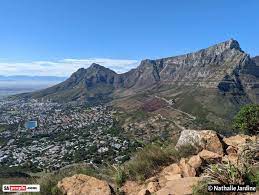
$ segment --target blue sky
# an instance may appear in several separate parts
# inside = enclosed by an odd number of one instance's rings
[[[241,45],[242,49],[254,56],[259,54],[259,0],[219,0],[215,1],[205,0],[0,0],[0,75],[26,74],[39,75],[50,75],[67,76],[81,66],[87,67],[90,62],[100,62],[104,65],[108,66],[119,72],[123,72],[137,65],[140,59],[166,57],[194,51],[231,38],[237,39]]]

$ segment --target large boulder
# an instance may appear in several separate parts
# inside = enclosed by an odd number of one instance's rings
[[[201,139],[199,131],[193,130],[183,130],[181,133],[181,134],[176,145],[176,148],[180,150],[182,146],[183,147],[189,145],[191,145],[195,147],[200,147],[204,144],[202,142],[201,144]]]
[[[183,130],[181,133],[180,137],[176,145],[176,149],[180,150],[183,147],[190,145],[194,147],[197,151],[198,152],[202,150],[203,149],[217,153],[221,155],[223,154],[224,150],[223,151],[223,146],[221,141],[221,137],[214,131],[208,130],[203,130],[199,131],[195,130]]]
[[[200,131],[201,140],[203,141],[204,145],[203,149],[205,149],[209,151],[217,153],[221,155],[224,153],[223,145],[221,141],[222,138],[221,138],[219,134],[218,135],[215,131],[207,130],[202,130],[204,131]]]
[[[94,195],[111,195],[112,193],[110,187],[107,182],[97,179],[96,178],[81,174],[77,174],[71,177],[67,177],[58,182],[57,186],[64,194],[69,195],[77,195],[81,194]]]

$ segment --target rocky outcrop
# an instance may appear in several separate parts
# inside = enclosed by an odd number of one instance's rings
[[[67,177],[58,182],[58,187],[64,194],[69,195],[79,195],[83,194],[92,195],[112,195],[110,187],[107,182],[97,179],[93,177],[87,176],[82,174],[78,174],[71,177]]]
[[[205,130],[201,131],[189,130],[184,130],[181,135],[177,144],[179,151],[183,145],[186,144],[195,138],[196,142],[198,139],[198,147],[200,151],[193,155],[187,158],[182,158],[179,162],[163,167],[161,171],[141,184],[133,181],[126,181],[119,191],[124,192],[125,195],[149,195],[154,194],[161,195],[176,194],[174,195],[192,194],[192,186],[197,184],[197,182],[206,179],[204,176],[204,168],[210,164],[214,164],[219,162],[226,161],[235,164],[237,164],[239,160],[239,154],[244,153],[252,156],[252,160],[256,160],[256,156],[258,156],[259,147],[256,141],[256,137],[252,137],[244,135],[239,135],[226,138],[223,138],[213,131]],[[69,195],[84,194],[93,194],[97,195],[100,194],[107,195],[112,193],[111,189],[107,182],[99,180],[95,178],[83,175],[76,175],[72,177],[65,178],[58,183],[58,187],[64,193]],[[184,138],[188,140],[184,142]]]
[[[239,160],[238,157],[238,153],[243,152],[245,147],[249,152],[254,151],[251,156],[256,156],[256,151],[259,152],[258,142],[256,145],[256,137],[252,137],[244,135],[239,135],[226,138],[223,138],[214,131],[205,130],[201,131],[189,130],[183,130],[177,144],[178,151],[182,147],[187,144],[192,144],[200,150],[197,154],[193,155],[188,158],[182,158],[179,163],[174,163],[168,166],[163,168],[161,172],[156,176],[156,184],[160,187],[156,188],[155,194],[165,195],[172,194],[180,195],[187,194],[192,194],[192,186],[196,184],[200,181],[207,178],[203,178],[203,171],[205,167],[209,164],[213,164],[218,163],[223,161],[227,161],[234,164],[237,164]],[[146,194],[151,193],[144,184],[141,188]],[[255,144],[257,147],[256,149]]]
[[[253,137],[246,135],[239,134],[239,135],[234,136],[226,138],[223,139],[223,141],[226,145],[231,146],[234,148],[236,148],[236,149],[246,143],[256,142],[254,141],[256,141],[256,137],[254,135]]]
[[[205,150],[203,150],[198,154],[200,158],[204,160],[204,161],[211,162],[215,162],[213,163],[218,162],[220,162],[222,158],[222,156],[218,154],[204,149]]]
[[[180,150],[181,148],[182,147],[190,145],[196,148],[197,152],[202,151],[200,150],[205,149],[209,151],[217,153],[221,155],[223,154],[223,145],[221,141],[221,136],[214,131],[208,130],[194,131],[196,130],[183,130],[181,133],[180,137],[176,145],[176,148]]]

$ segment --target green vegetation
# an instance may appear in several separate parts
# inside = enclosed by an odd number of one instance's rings
[[[247,134],[254,135],[258,133],[259,131],[259,105],[257,104],[250,104],[252,105],[247,105],[243,106],[237,114],[234,119],[234,123],[233,124],[234,128],[240,132]]]
[[[202,180],[204,181],[199,181],[197,184],[192,187],[192,195],[209,195],[212,193],[208,192],[207,188],[208,182],[209,181]]]
[[[113,136],[121,136],[123,132],[123,130],[117,121],[114,121],[114,122],[113,126],[107,129],[106,132],[107,134],[111,134]]]
[[[228,136],[232,135],[233,133],[233,132],[230,127],[226,124],[225,126],[221,124],[218,124],[212,121],[205,118],[197,117],[194,121],[195,127],[202,129],[208,129],[213,130],[223,135]]]
[[[131,111],[121,110],[121,112],[117,113],[116,116],[118,120],[118,124],[120,125],[124,124],[126,120],[129,121],[134,122],[138,122],[143,121],[143,120],[148,118],[149,117],[149,113],[146,112],[141,109],[139,109]]]
[[[250,183],[249,184],[253,183],[251,179],[253,175],[252,170],[251,172],[251,167],[246,164],[240,163],[237,165],[232,164],[229,162],[223,162],[221,163],[216,164],[208,165],[210,166],[206,169],[206,173],[211,180],[213,182],[218,183],[223,185],[232,184],[239,184],[241,185],[246,184]]]
[[[134,180],[143,180],[147,178],[157,172],[162,166],[167,165],[178,160],[179,156],[177,151],[172,148],[174,147],[165,146],[158,144],[150,144],[136,152],[132,159],[125,163],[124,162],[123,168],[121,168],[125,173],[128,178]]]
[[[131,178],[129,179],[139,180],[143,180],[154,173],[156,171],[163,165],[164,165],[168,164],[174,160],[175,159],[172,159],[171,151],[168,150],[161,147],[157,145],[150,145],[146,147],[137,152],[133,158],[133,159],[126,163],[126,167],[127,175]]]
[[[30,176],[30,175],[26,173],[30,171],[30,169],[26,167],[17,166],[17,167],[0,166],[0,174],[1,178],[9,178],[13,177],[20,178],[18,177],[23,178],[29,178]]]
[[[210,194],[207,190],[207,186],[209,183],[225,185],[232,184],[246,185],[244,184],[256,185],[258,188],[259,182],[259,171],[254,171],[251,165],[244,163],[240,163],[237,165],[232,164],[229,162],[223,162],[221,163],[209,165],[205,171],[207,178],[206,180],[203,180],[197,183],[197,185],[193,186],[192,190],[193,190],[192,194],[195,195],[205,195]]]
[[[140,110],[135,111],[137,112],[132,113],[132,118],[133,120],[137,120],[147,118],[147,113],[144,111],[140,109]]]
[[[106,167],[106,171],[108,171],[107,175],[112,178],[112,180],[118,188],[122,186],[124,182],[128,179],[138,181],[142,181],[159,172],[162,167],[167,165],[171,163],[179,161],[181,158],[190,156],[197,152],[193,146],[187,146],[180,149],[182,150],[175,150],[174,145],[157,141],[156,143],[149,144],[138,150],[131,156],[133,156],[130,160],[119,166],[114,166]]]
[[[0,125],[0,132],[5,131],[7,129],[7,125],[1,124]]]
[[[126,180],[127,177],[123,166],[118,166],[112,165],[107,168],[108,170],[107,176],[108,175],[111,177],[115,184],[117,189],[119,189],[123,184]]]

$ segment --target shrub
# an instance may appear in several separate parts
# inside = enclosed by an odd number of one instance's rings
[[[235,129],[243,133],[247,134],[251,134],[253,135],[258,133],[259,131],[259,105],[257,104],[253,104],[251,105],[247,105],[242,107],[235,117],[234,120],[233,125]]]
[[[126,179],[126,175],[123,169],[124,168],[118,167],[116,167],[116,170],[114,178],[115,183],[117,187],[121,187],[123,183],[124,183]]]
[[[255,176],[252,171],[250,165],[243,163],[231,164],[233,163],[227,162],[223,162],[221,163],[209,165],[209,167],[205,170],[205,174],[209,177],[212,183],[216,183],[224,185],[233,184],[237,184],[241,185],[248,184],[254,184],[253,180],[250,178],[254,178]]]
[[[121,187],[126,180],[126,174],[123,166],[113,165],[109,165],[109,164],[101,170],[103,178],[106,178],[104,179],[114,183],[117,189]]]
[[[251,179],[251,182],[257,186],[258,189],[259,187],[259,171],[256,171],[255,174],[250,174],[249,177],[250,181]]]
[[[205,195],[210,194],[207,190],[207,185],[210,184],[219,184],[223,185],[234,184],[244,185],[247,184],[259,186],[259,173],[257,169],[257,171],[253,170],[252,166],[242,161],[243,162],[239,161],[238,162],[237,164],[232,164],[229,162],[223,162],[216,164],[212,164],[208,166],[205,170],[204,175],[206,179],[206,180],[199,181],[192,189],[193,193],[191,194],[196,195]],[[232,193],[235,194],[237,193]]]
[[[150,176],[157,171],[161,166],[169,164],[171,162],[175,161],[175,155],[172,155],[176,152],[175,151],[169,147],[163,147],[156,144],[150,144],[137,152],[133,158],[125,164],[125,170],[129,178],[135,180],[143,180]]]

